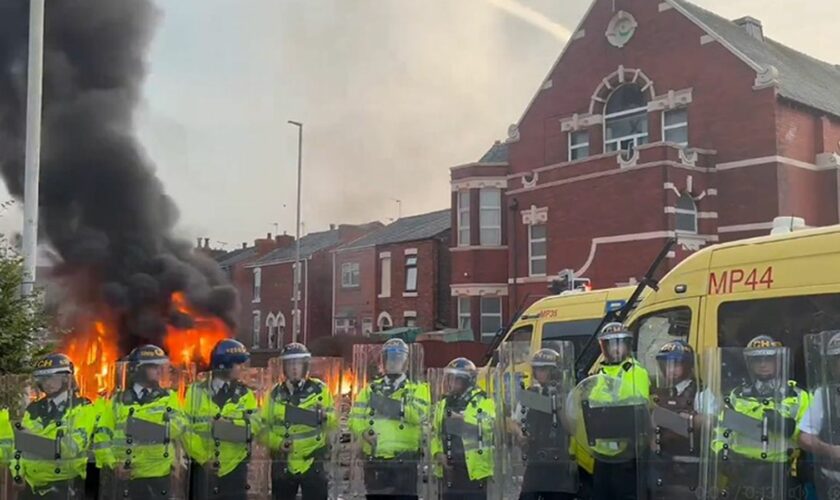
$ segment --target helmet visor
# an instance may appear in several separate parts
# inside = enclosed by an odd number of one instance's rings
[[[473,374],[465,370],[450,368],[446,368],[444,371],[444,387],[447,394],[457,396],[463,394],[471,387],[472,383]]]
[[[611,335],[600,338],[599,341],[601,350],[605,358],[608,363],[620,363],[629,357],[632,353],[631,343],[632,339],[628,336],[620,336]]]
[[[282,359],[282,368],[284,377],[288,380],[294,382],[298,382],[306,378],[309,374],[310,360],[310,356],[302,356],[298,357],[293,357]]]
[[[382,350],[381,362],[383,375],[399,375],[405,373],[407,369],[408,354],[405,350],[397,348],[386,349],[388,348]]]
[[[673,388],[686,381],[694,379],[694,367],[693,358],[689,355],[683,355],[681,356],[661,356],[657,357],[657,364],[658,368],[657,379],[657,387],[664,388]]]

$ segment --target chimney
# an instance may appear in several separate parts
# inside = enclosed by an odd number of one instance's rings
[[[202,238],[200,237],[197,238],[197,243],[196,248],[201,248],[202,246]]]
[[[242,242],[241,247],[242,249],[246,249],[247,247],[247,242]]]
[[[336,228],[336,224],[330,224],[329,227],[330,231],[334,231]]]
[[[761,21],[750,16],[746,16],[733,21],[735,24],[741,27],[752,37],[760,41],[764,41],[763,28]]]
[[[210,247],[209,243],[210,239],[211,238],[204,238],[204,247],[209,249]]]
[[[287,235],[284,231],[284,234],[275,236],[275,248],[283,248],[290,247],[295,241],[294,237]]]

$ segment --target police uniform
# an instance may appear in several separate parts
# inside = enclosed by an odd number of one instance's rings
[[[494,443],[494,430],[496,415],[495,404],[484,391],[475,386],[476,369],[474,364],[464,358],[456,358],[447,367],[444,374],[465,379],[466,390],[462,394],[450,393],[436,404],[434,415],[431,454],[436,460],[435,473],[443,485],[442,500],[466,499],[471,500],[483,500],[487,498],[488,481],[493,478],[495,464]],[[463,421],[464,432],[453,431],[456,422],[452,421],[453,416]]]
[[[361,452],[364,457],[364,484],[368,498],[417,498],[418,473],[417,466],[422,457],[423,449],[423,426],[428,420],[431,403],[430,389],[427,384],[413,381],[405,374],[409,349],[403,340],[391,339],[384,344],[382,349],[383,365],[389,364],[389,358],[403,361],[398,373],[387,373],[375,379],[361,391],[354,401],[350,416],[350,430],[361,445]],[[399,412],[392,414],[377,406],[376,401],[381,398],[398,402]],[[367,440],[375,436],[375,447]]]
[[[191,478],[190,497],[197,500],[245,500],[248,493],[248,468],[251,450],[250,437],[259,431],[257,400],[253,390],[238,380],[229,379],[226,374],[234,364],[244,364],[249,360],[249,354],[245,346],[236,340],[228,339],[218,342],[211,354],[211,367],[213,373],[208,380],[192,384],[187,390],[185,412],[189,425],[184,437],[184,445],[191,460]],[[235,442],[216,438],[213,433],[213,424],[221,421],[229,422],[244,430],[246,442]]]
[[[326,500],[329,492],[329,479],[326,468],[330,454],[330,434],[337,429],[337,418],[335,414],[334,401],[328,386],[318,379],[309,377],[309,361],[311,355],[306,347],[298,343],[293,343],[284,347],[280,357],[287,379],[273,388],[268,403],[263,407],[262,420],[266,428],[266,443],[272,455],[272,497],[278,499],[296,498],[299,489],[304,500]],[[289,378],[284,365],[295,360],[303,361],[306,367],[303,377],[295,382]],[[311,417],[309,422],[305,422],[307,417],[295,421],[289,416],[291,407]]]

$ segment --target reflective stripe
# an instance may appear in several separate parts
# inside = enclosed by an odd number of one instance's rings
[[[213,419],[210,417],[191,417],[191,421],[194,423],[206,423],[211,421]]]
[[[365,408],[369,405],[366,403],[355,403],[351,406],[354,408]]]
[[[107,442],[97,442],[92,445],[92,449],[96,450],[101,449],[107,448],[111,446],[111,443]]]
[[[0,446],[5,446],[12,445],[14,442],[14,440],[12,439],[0,439]]]
[[[283,437],[286,439],[290,439],[294,441],[300,440],[317,437],[321,435],[323,431],[319,429],[314,429],[316,430],[312,430],[299,433],[293,433]]]
[[[104,427],[100,427],[95,430],[95,434],[99,433],[104,434],[106,434],[109,438],[113,438],[114,434],[112,430],[109,428]]]

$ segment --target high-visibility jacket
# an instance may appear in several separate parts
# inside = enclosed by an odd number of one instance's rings
[[[176,392],[158,388],[140,401],[133,389],[117,392],[105,406],[99,420],[94,439],[94,453],[98,466],[111,468],[124,467],[129,470],[131,479],[141,479],[163,477],[171,472],[176,457],[175,448],[186,426],[186,420]],[[134,442],[125,435],[129,417],[161,425],[168,429],[169,441],[165,443],[146,444]]]
[[[798,425],[802,420],[811,402],[810,394],[798,387],[795,381],[788,381],[782,397],[768,398],[752,394],[750,387],[737,387],[724,400],[724,408],[721,412],[721,425],[724,411],[731,410],[761,422],[764,418],[766,411],[775,411],[784,419],[789,419],[789,425],[795,429],[788,439],[770,436],[766,457],[761,456],[765,452],[762,442],[743,436],[733,431],[729,432],[720,425],[716,428],[712,448],[716,453],[726,449],[732,453],[748,458],[767,462],[782,463],[790,461],[792,457],[789,451],[795,449],[799,434]],[[769,430],[772,434],[774,425]]]
[[[224,419],[239,427],[247,427],[253,437],[259,430],[259,416],[257,410],[257,401],[254,391],[240,382],[234,381],[229,382],[229,389],[221,397],[225,398],[221,401],[209,386],[209,382],[203,381],[191,385],[187,390],[185,400],[185,413],[188,425],[183,438],[184,445],[189,457],[201,464],[211,463],[217,468],[219,476],[225,476],[231,472],[248,457],[251,444],[217,440],[212,436],[213,421]]]
[[[377,378],[363,389],[355,400],[350,415],[350,430],[362,443],[362,450],[365,456],[386,459],[391,459],[401,454],[422,452],[423,444],[423,424],[428,421],[431,408],[431,393],[428,384],[416,382],[406,379],[396,388],[392,388],[386,378]],[[371,397],[374,394],[399,402],[401,410],[398,416],[380,414],[371,406]],[[372,431],[376,434],[376,445],[375,449],[362,437]]]
[[[26,409],[20,424],[21,429],[36,435],[57,442],[61,456],[53,459],[43,459],[27,458],[16,453],[10,459],[12,477],[21,476],[34,491],[55,482],[86,477],[87,454],[95,424],[95,411],[89,400],[72,395],[64,410],[50,410],[50,399],[43,398],[30,404]]]
[[[474,388],[463,397],[464,401],[462,417],[466,425],[475,428],[477,432],[471,432],[463,437],[455,437],[447,434],[444,423],[449,412],[453,410],[450,406],[448,398],[443,399],[436,404],[433,421],[433,434],[431,444],[431,454],[433,458],[441,454],[449,455],[452,451],[451,444],[454,438],[461,440],[467,470],[470,480],[475,481],[483,480],[493,475],[495,460],[494,430],[496,415],[496,409],[493,401],[481,388]],[[443,477],[443,469],[438,465],[435,470],[436,477]]]
[[[14,453],[13,450],[14,442],[12,426],[8,409],[4,408],[0,410],[0,464],[6,465]]]
[[[263,406],[261,421],[264,428],[262,439],[273,454],[283,451],[287,462],[287,467],[292,474],[303,474],[310,469],[317,458],[322,458],[328,451],[330,433],[337,429],[338,421],[335,412],[334,400],[328,386],[320,380],[313,378],[308,378],[299,387],[291,388],[285,383],[278,384],[273,389],[268,400]],[[286,422],[287,409],[291,406],[316,413],[320,423],[316,426]]]
[[[648,371],[635,359],[631,358],[623,363],[603,366],[598,372],[600,376],[587,397],[593,406],[603,406],[608,403],[618,405],[624,403],[630,404],[645,402],[649,399],[650,391],[650,380]],[[628,443],[620,440],[616,441],[598,439],[592,448],[598,455],[614,457],[626,452]]]

